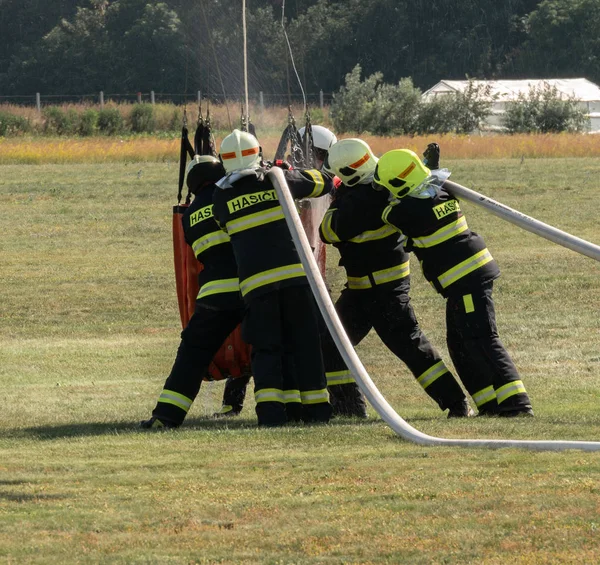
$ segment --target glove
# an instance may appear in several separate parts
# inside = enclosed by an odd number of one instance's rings
[[[423,161],[426,166],[430,169],[439,169],[440,149],[439,145],[436,143],[430,143],[427,147],[423,154],[424,159]]]

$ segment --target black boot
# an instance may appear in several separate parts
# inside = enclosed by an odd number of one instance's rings
[[[332,408],[332,416],[350,417],[367,418],[367,411],[365,399],[356,383],[344,383],[346,384],[336,385],[329,387],[330,401]]]
[[[474,416],[475,413],[469,405],[467,399],[463,398],[450,406],[448,412],[448,418],[465,418]]]

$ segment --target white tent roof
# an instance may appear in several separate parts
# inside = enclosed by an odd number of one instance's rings
[[[490,85],[492,95],[499,94],[499,100],[514,100],[521,94],[527,95],[531,87],[540,88],[549,85],[557,88],[558,92],[570,97],[574,97],[582,102],[595,101],[600,101],[600,87],[585,78],[577,78],[573,79],[534,79],[512,80],[474,80],[475,85]],[[442,80],[424,93],[422,97],[429,97],[436,94],[452,92],[461,92],[465,90],[470,81]]]

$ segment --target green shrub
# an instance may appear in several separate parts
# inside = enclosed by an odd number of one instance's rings
[[[76,132],[79,118],[77,113],[73,108],[65,111],[58,107],[52,106],[44,108],[42,115],[44,119],[44,124],[43,129],[46,134],[55,135],[68,135]]]
[[[26,133],[31,130],[31,124],[26,118],[6,112],[0,112],[0,137],[12,136]]]
[[[120,112],[117,108],[111,108],[110,107],[101,109],[98,113],[98,117],[97,124],[99,131],[107,135],[113,135],[119,133],[123,130],[124,122],[123,118]]]
[[[90,136],[94,135],[97,131],[98,127],[98,120],[99,116],[97,111],[92,109],[86,109],[80,116],[78,131],[79,135],[84,136]]]
[[[532,87],[527,95],[520,93],[516,101],[507,103],[505,113],[503,117],[503,124],[510,133],[538,133],[581,132],[587,129],[587,117],[584,110],[579,106],[579,102],[575,97],[562,98],[556,87],[546,84],[541,88]]]
[[[148,104],[134,104],[130,117],[131,126],[131,130],[136,133],[149,133],[155,130],[156,124],[152,105]]]

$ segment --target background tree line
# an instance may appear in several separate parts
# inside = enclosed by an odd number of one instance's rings
[[[285,22],[299,74],[308,92],[339,90],[348,74],[358,63],[367,77],[379,72],[386,83],[395,84],[410,76],[414,86],[424,90],[442,79],[485,78],[561,78],[581,76],[600,83],[600,1],[594,0],[304,0],[286,0]],[[192,93],[198,91],[239,96],[243,90],[242,1],[202,0],[0,0],[0,95],[26,94],[38,91],[48,94],[84,94],[101,90],[112,92],[154,91],[168,93]],[[254,92],[298,95],[299,89],[288,56],[281,25],[281,0],[248,0],[249,87]]]

